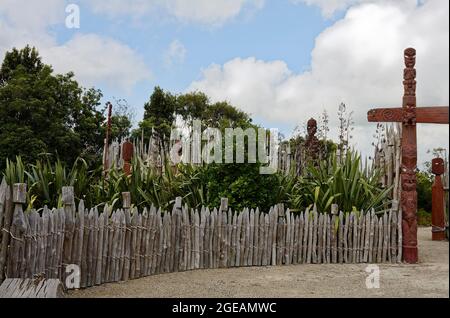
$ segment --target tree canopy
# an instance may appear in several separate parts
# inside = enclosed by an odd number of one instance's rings
[[[63,162],[72,163],[80,156],[90,161],[97,160],[102,149],[104,137],[104,115],[96,109],[100,104],[102,93],[94,88],[88,89],[83,89],[74,78],[74,74],[70,73],[62,75],[55,74],[51,66],[43,63],[37,50],[28,46],[20,50],[14,49],[6,54],[0,70],[0,168],[4,166],[5,160],[20,155],[25,161],[33,162],[43,154],[56,154]]]

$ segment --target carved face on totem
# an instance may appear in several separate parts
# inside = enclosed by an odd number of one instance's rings
[[[406,106],[408,107],[403,108],[403,123],[410,126],[412,125],[416,125],[417,118],[416,109],[417,108],[410,106]]]
[[[401,199],[401,203],[403,214],[403,219],[407,219],[405,220],[416,218],[417,206],[417,192],[413,191],[403,191],[402,194]]]
[[[443,175],[445,171],[444,160],[441,158],[437,158],[432,160],[432,173],[436,175]]]
[[[314,119],[310,119],[307,124],[307,128],[308,136],[315,136],[315,135],[317,132],[317,121]]]
[[[402,171],[404,173],[406,169],[411,169],[414,171],[417,165],[417,146],[411,145],[404,145],[402,149],[403,154]]]
[[[132,160],[134,149],[134,147],[132,143],[128,141],[126,141],[123,145],[122,151],[122,155],[123,159],[125,162],[129,162]]]
[[[401,178],[402,183],[402,187],[403,191],[416,191],[417,183],[417,178],[415,173],[413,172],[408,171],[407,173],[402,173]]]
[[[408,68],[412,68],[415,67],[416,61],[416,50],[412,48],[407,48],[409,49],[406,49],[404,54],[405,60],[405,64]]]

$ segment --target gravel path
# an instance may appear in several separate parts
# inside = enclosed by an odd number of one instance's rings
[[[109,284],[84,290],[70,292],[69,297],[85,298],[98,297],[171,298],[202,298],[206,297],[221,298],[267,298],[347,297],[449,297],[449,242],[431,242],[431,228],[421,228],[419,231],[420,265],[401,265],[381,264],[380,269],[380,289],[367,289],[365,283],[368,275],[365,271],[367,265],[363,264],[355,265],[300,265],[281,267],[242,268],[230,269],[206,270],[160,275],[122,283]]]

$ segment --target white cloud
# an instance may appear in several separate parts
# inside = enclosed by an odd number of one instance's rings
[[[371,152],[371,136],[375,130],[373,124],[367,124],[367,111],[374,107],[401,106],[403,90],[402,86],[403,68],[403,50],[411,45],[418,50],[417,62],[418,74],[418,106],[448,105],[449,99],[449,5],[447,0],[430,0],[419,6],[412,2],[407,5],[388,2],[365,4],[353,7],[347,13],[345,17],[323,32],[317,39],[312,55],[311,71],[298,74],[293,73],[283,61],[262,61],[255,58],[241,59],[237,58],[222,65],[212,65],[203,71],[202,79],[191,84],[188,90],[201,90],[210,95],[213,100],[229,100],[235,105],[267,122],[297,124],[304,122],[310,117],[319,115],[324,108],[334,115],[340,102],[345,102],[355,113],[357,147],[367,154]],[[419,140],[421,160],[428,159],[425,152],[430,148],[442,146],[448,147],[448,126],[426,125],[419,127]],[[338,125],[336,116],[331,116],[330,128]]]
[[[180,21],[197,23],[209,25],[220,25],[231,19],[236,17],[246,8],[254,8],[258,9],[262,8],[264,4],[264,0],[173,0],[129,0],[125,1],[121,0],[86,0],[86,3],[91,6],[94,12],[107,14],[112,17],[123,16],[131,16],[134,18],[140,18],[149,14],[162,11]]]
[[[131,48],[113,39],[103,37],[93,34],[83,35],[79,34],[63,45],[47,48],[41,51],[48,61],[52,61],[55,71],[62,73],[73,71],[78,79],[82,81],[83,85],[92,86],[101,83],[107,84],[110,88],[129,90],[137,83],[150,77],[150,73],[141,57],[134,52]]]
[[[115,40],[92,34],[78,34],[64,44],[58,44],[54,35],[49,30],[50,26],[64,23],[66,16],[65,7],[67,3],[63,0],[1,0],[0,5],[0,59],[6,52],[14,47],[20,48],[28,44],[38,48],[45,63],[52,64],[57,72],[63,72],[74,71],[77,79],[85,86],[105,84],[113,88],[118,88],[128,92],[137,83],[148,78],[150,74],[142,58],[126,45]]]
[[[175,41],[172,41],[165,53],[165,60],[166,66],[171,66],[175,64],[180,64],[184,62],[187,52],[187,50],[183,44],[178,40],[173,40]]]

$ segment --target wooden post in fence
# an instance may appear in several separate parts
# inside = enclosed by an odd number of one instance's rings
[[[10,238],[10,234],[9,234],[11,222],[13,211],[13,207],[11,187],[8,184],[5,190],[4,188],[5,193],[3,217],[3,227],[0,229],[2,230],[0,235],[2,236],[1,244],[0,249],[0,285],[4,281],[5,277],[5,272],[6,268],[5,268],[7,260],[7,254]]]
[[[221,198],[221,202],[220,211],[223,212],[228,212],[228,198]]]
[[[66,267],[73,263],[72,256],[73,237],[75,229],[75,209],[76,211],[74,196],[74,187],[62,187],[62,201],[64,205],[65,220],[64,229],[63,254],[63,260],[62,277],[66,279]]]
[[[18,183],[13,185],[13,196],[12,200],[14,204],[14,211],[12,216],[12,220],[9,233],[12,239],[8,253],[9,255],[7,263],[7,274],[9,278],[20,278],[21,267],[24,260],[24,252],[25,244],[24,235],[27,227],[26,224],[22,205],[26,203],[27,185],[22,183]]]
[[[129,192],[123,192],[122,195],[123,207],[124,211],[129,211],[131,208],[131,193]]]
[[[336,204],[332,204],[331,209],[331,213],[332,215],[336,215],[336,217],[339,213],[339,206]]]

